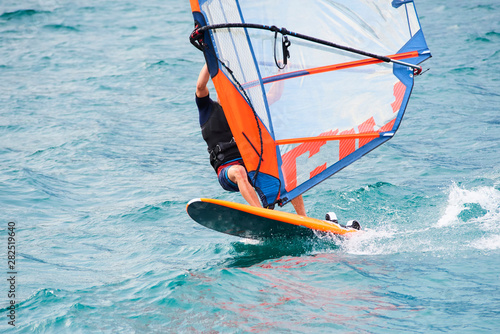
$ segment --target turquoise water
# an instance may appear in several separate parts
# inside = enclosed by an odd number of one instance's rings
[[[280,333],[494,333],[500,326],[500,85],[500,4],[495,0],[449,2],[417,1],[417,7],[433,58],[424,65],[431,70],[418,78],[405,118],[394,139],[304,195],[308,214],[320,218],[328,211],[335,211],[341,220],[358,218],[367,232],[351,239],[279,240],[265,243],[251,242],[214,232],[196,224],[186,215],[185,206],[190,199],[202,196],[242,202],[241,196],[222,191],[208,162],[194,102],[194,85],[204,58],[187,40],[193,24],[188,1],[161,0],[125,1],[2,0],[0,4],[0,220],[1,236],[0,332],[30,333],[243,333],[247,332]],[[8,324],[7,222],[16,223],[16,329]]]

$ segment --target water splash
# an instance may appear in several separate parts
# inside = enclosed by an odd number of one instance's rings
[[[448,198],[441,202],[443,213],[434,220],[429,221],[427,217],[420,217],[418,214],[414,215],[414,220],[405,222],[398,219],[391,221],[382,221],[372,228],[367,228],[356,234],[338,241],[342,250],[349,254],[373,256],[395,254],[427,254],[438,257],[448,256],[453,257],[473,249],[481,251],[492,251],[500,249],[500,191],[494,187],[486,186],[477,187],[470,190],[453,183],[449,190]]]
[[[475,241],[471,242],[470,246],[477,249],[482,250],[496,250],[500,249],[500,234],[496,234],[496,235],[489,236],[481,238]]]
[[[472,190],[463,189],[454,183],[450,189],[447,206],[444,213],[437,223],[436,227],[443,227],[455,225],[459,225],[463,223],[481,223],[483,228],[487,229],[498,228],[500,220],[500,191],[492,187],[479,187]]]

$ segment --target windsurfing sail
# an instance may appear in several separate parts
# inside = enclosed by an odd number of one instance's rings
[[[190,0],[196,28],[191,37],[192,43],[203,51],[219,99],[253,184],[265,206],[276,204],[283,205],[334,174],[391,138],[399,127],[413,87],[415,75],[421,72],[419,64],[431,56],[422,31],[413,0]]]

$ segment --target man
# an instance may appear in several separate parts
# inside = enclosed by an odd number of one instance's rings
[[[223,110],[220,104],[210,99],[207,84],[210,78],[209,72],[206,64],[202,69],[199,75],[196,87],[196,102],[199,112],[199,119],[203,138],[207,143],[210,156],[210,162],[217,174],[219,182],[223,189],[229,191],[240,192],[245,200],[252,206],[262,207],[258,196],[248,179],[247,171],[245,167],[224,114]],[[305,208],[303,203],[302,196],[300,196],[291,201],[298,215],[306,216]]]

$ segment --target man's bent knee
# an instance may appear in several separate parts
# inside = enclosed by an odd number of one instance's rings
[[[234,165],[236,166],[231,166],[231,167],[228,172],[228,176],[230,180],[236,183],[240,182],[243,180],[247,180],[247,173],[246,168],[240,165]]]

